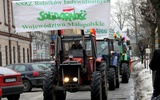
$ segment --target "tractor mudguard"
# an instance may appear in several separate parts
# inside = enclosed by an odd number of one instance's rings
[[[96,62],[102,62],[102,57],[98,57],[96,60]]]

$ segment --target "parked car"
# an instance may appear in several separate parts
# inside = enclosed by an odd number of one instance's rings
[[[20,73],[17,72],[7,68],[1,67],[0,68],[0,96],[5,97],[7,97],[8,100],[19,100],[21,92],[22,93],[23,93],[23,89],[24,87],[22,81],[22,79]]]
[[[54,61],[43,61],[39,62],[34,62],[40,64],[45,64],[47,67],[52,69],[55,65]]]
[[[2,96],[2,90],[0,86],[0,100],[1,100]]]
[[[4,66],[5,67],[12,69],[21,73],[22,78],[24,86],[24,90],[22,91],[26,92],[31,91],[33,87],[43,88],[43,81],[45,77],[45,74],[49,71],[50,71],[52,70],[43,64],[33,63],[19,63],[17,64],[12,64]]]

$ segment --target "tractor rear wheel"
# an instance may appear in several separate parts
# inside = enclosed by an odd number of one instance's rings
[[[122,63],[122,83],[128,83],[129,79],[130,73],[129,65],[126,63]]]
[[[110,69],[109,67],[109,76],[108,74],[109,78],[108,76],[109,86],[109,90],[115,90],[116,84],[116,79],[115,68],[111,67]]]
[[[108,78],[107,73],[107,67],[105,62],[101,62],[99,65],[98,67],[97,65],[97,71],[100,71],[101,72],[102,86],[102,100],[107,100],[108,96],[108,80],[107,76]]]
[[[101,83],[102,85],[101,78],[101,73],[96,71],[97,72],[93,72],[91,76],[91,100],[102,100],[102,87]]]
[[[118,69],[120,69],[118,65],[116,72],[116,88],[119,88],[120,86],[120,70]]]
[[[55,68],[53,68],[51,73],[50,71],[46,76],[44,80],[43,89],[43,93],[44,99],[42,100],[65,100],[66,98],[66,91],[56,91],[53,89],[54,85],[58,84],[57,83],[57,79],[56,81],[57,77],[57,73],[56,75],[57,72]]]

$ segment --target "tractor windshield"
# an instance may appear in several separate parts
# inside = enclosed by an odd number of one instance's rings
[[[109,50],[108,47],[108,42],[104,41],[97,41],[97,54],[99,55],[108,54],[109,53],[108,50]]]
[[[62,42],[64,53],[65,57],[68,58],[69,56],[78,57],[83,57],[83,53],[82,40],[66,40]]]
[[[80,56],[80,58],[83,57],[83,50],[82,39],[78,39],[78,41],[74,39],[69,39],[67,40],[63,40],[62,42],[65,58],[67,58],[70,56],[77,57],[79,58]],[[85,49],[87,57],[88,56],[92,56],[92,49],[91,40],[87,40],[86,38],[85,42],[86,40],[85,44],[85,48],[87,49]],[[77,43],[78,42],[80,43]]]
[[[120,45],[119,47],[118,42],[114,42],[114,48],[115,52],[120,53]]]

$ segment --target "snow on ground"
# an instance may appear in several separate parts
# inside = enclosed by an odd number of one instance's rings
[[[135,93],[136,97],[135,95],[135,100],[150,100],[152,95],[153,90],[152,83],[152,76],[151,72],[149,68],[148,69],[143,66],[145,65],[140,63],[142,62],[138,62],[135,66],[134,65],[132,71],[135,72],[136,72],[135,87]]]

